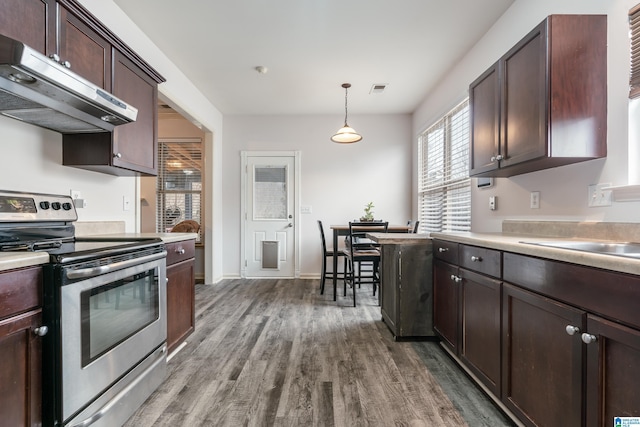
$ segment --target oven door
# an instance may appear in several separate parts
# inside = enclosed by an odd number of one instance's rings
[[[125,392],[129,385],[121,381],[135,371],[146,372],[150,370],[137,367],[143,362],[150,366],[164,363],[163,369],[153,369],[161,372],[163,377],[166,370],[166,268],[165,253],[149,257],[137,264],[128,260],[128,267],[116,269],[105,267],[74,269],[70,267],[62,268],[63,276],[76,279],[60,287],[60,330],[62,415],[65,425],[75,414],[73,425],[79,418],[102,418],[108,410],[115,410],[123,403],[111,404],[110,399]],[[90,403],[98,407],[95,414],[86,414],[86,409],[79,414]],[[129,382],[140,381],[140,378],[131,378]],[[93,275],[98,272],[111,271],[104,274]],[[156,387],[164,378],[155,381]],[[111,395],[108,399],[100,396],[106,394]],[[96,405],[96,399],[105,401]],[[117,389],[113,389],[117,382]]]

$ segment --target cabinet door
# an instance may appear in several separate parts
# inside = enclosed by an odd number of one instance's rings
[[[138,109],[137,118],[135,122],[116,127],[113,133],[113,165],[127,169],[153,175],[157,174],[157,84],[130,60],[118,51],[114,51],[113,94]]]
[[[42,382],[41,338],[34,333],[35,328],[41,326],[42,317],[39,309],[0,321],[0,376],[0,413],[2,417],[0,424],[8,426],[35,426],[42,425]]]
[[[546,71],[546,20],[515,46],[501,59],[503,68],[501,120],[502,124],[500,168],[511,165],[546,156],[547,144]]]
[[[55,35],[55,31],[49,31],[50,27],[49,22],[54,23],[54,19],[50,20],[49,15],[56,8],[50,6],[51,0],[0,0],[0,34],[20,41],[43,54],[47,54],[51,35]]]
[[[195,291],[194,287],[195,283],[195,260],[191,259],[167,267],[167,343],[169,352],[172,352],[190,334],[194,331],[195,325]]]
[[[526,424],[550,427],[557,426],[582,426],[583,359],[582,354],[583,347],[579,332],[568,336],[566,329],[568,325],[578,327],[580,331],[584,330],[586,316],[585,312],[504,283],[503,287],[502,344],[502,399],[506,406]]]
[[[445,343],[456,355],[458,351],[459,335],[459,299],[458,268],[452,265],[436,259],[433,264],[434,326],[434,330],[441,336]]]
[[[499,111],[500,107],[500,80],[498,63],[496,63],[471,84],[469,90],[470,117],[471,123],[470,166],[470,176],[497,169],[498,165],[497,157],[500,153],[499,141],[500,131]]]
[[[596,337],[596,341],[587,345],[587,366],[586,385],[587,389],[586,414],[586,425],[590,427],[612,425],[614,417],[640,417],[640,384],[638,380],[640,376],[640,331],[623,326],[595,316],[588,315],[586,333]]]
[[[111,92],[111,44],[104,38],[60,4],[58,4],[58,54],[61,61],[69,61],[72,71],[102,88]]]
[[[460,357],[474,373],[496,396],[500,396],[501,342],[501,282],[469,271],[464,269],[460,269],[461,284],[462,336],[460,350]]]

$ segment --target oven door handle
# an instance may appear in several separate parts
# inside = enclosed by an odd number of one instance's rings
[[[74,270],[68,270],[66,273],[67,278],[71,280],[78,279],[88,278],[108,273],[112,271],[121,269],[141,264],[166,257],[167,253],[168,252],[164,251],[163,252],[145,256],[129,260],[114,263],[104,266]]]

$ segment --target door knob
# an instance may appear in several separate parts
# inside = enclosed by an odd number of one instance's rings
[[[597,341],[597,337],[591,334],[585,333],[583,333],[581,337],[583,342],[586,344],[589,344]]]
[[[294,224],[290,223],[288,225],[289,228],[293,227],[293,225]]]
[[[570,335],[574,335],[575,333],[579,333],[580,331],[579,327],[571,325],[567,325],[565,329],[567,334]]]
[[[34,334],[41,337],[46,335],[48,332],[48,327],[46,326],[42,326],[35,328],[33,331]]]

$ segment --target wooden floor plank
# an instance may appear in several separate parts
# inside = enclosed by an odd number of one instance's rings
[[[353,308],[350,290],[345,298],[339,292],[338,301],[333,301],[332,295],[319,295],[319,280],[285,279],[246,280],[232,279],[215,285],[196,285],[196,331],[189,337],[187,346],[170,360],[167,379],[125,425],[125,427],[170,426],[319,426],[324,427],[385,426],[507,426],[512,425],[447,357],[437,343],[396,342],[381,319],[377,298],[365,284],[358,292],[358,306]]]

